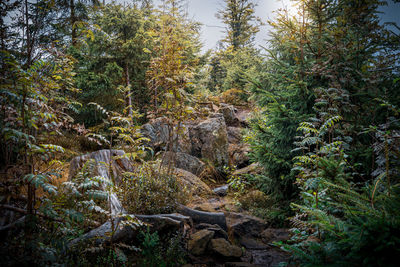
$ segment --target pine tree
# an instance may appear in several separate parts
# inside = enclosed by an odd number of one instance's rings
[[[224,0],[225,4],[225,8],[221,10],[216,14],[217,18],[221,19],[226,26],[226,36],[223,40],[228,46],[232,46],[234,50],[248,46],[252,44],[254,40],[256,34],[259,30],[259,19],[254,15],[256,4],[251,0]]]

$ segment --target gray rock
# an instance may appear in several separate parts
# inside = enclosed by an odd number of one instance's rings
[[[241,143],[242,139],[242,132],[241,134],[242,129],[238,127],[233,127],[229,126],[228,128],[227,126],[228,142],[231,144],[236,144]]]
[[[187,207],[182,205],[178,205],[177,210],[180,214],[191,217],[194,223],[202,223],[215,224],[219,225],[222,229],[227,230],[227,223],[225,215],[223,212],[210,212],[198,211]]]
[[[162,156],[166,158],[165,159],[164,164],[168,165],[170,162],[177,168],[179,168],[190,172],[197,176],[201,174],[204,169],[205,165],[201,160],[186,153],[178,152],[166,152],[165,156]]]
[[[222,196],[226,196],[229,188],[229,185],[225,185],[218,187],[213,190],[213,192],[219,196],[224,197]]]
[[[267,228],[269,229],[265,229],[261,234],[261,235],[263,242],[268,243],[280,241],[284,241],[289,239],[289,233],[288,229],[280,228]]]
[[[218,167],[222,169],[222,167],[228,165],[228,141],[226,127],[224,119],[220,117],[215,118],[210,118],[189,129],[190,137],[192,143],[191,146],[192,146],[191,155],[195,156],[195,157],[207,159],[218,168]]]
[[[168,122],[168,119],[164,117],[160,117],[155,119],[148,123],[142,126],[141,132],[143,136],[148,138],[151,140],[146,145],[150,147],[155,151],[160,150],[165,150],[168,143],[170,139],[170,135],[171,127]],[[180,131],[178,138],[174,132],[174,136],[171,136],[173,140],[179,140],[174,144],[173,151],[176,152],[180,152],[189,153],[191,150],[191,143],[189,139],[188,129],[189,125],[181,124]],[[172,127],[176,127],[176,125],[172,125]]]
[[[230,162],[238,168],[243,168],[249,165],[249,158],[250,146],[247,144],[229,144],[228,150],[229,154]]]
[[[211,118],[224,118],[223,114],[222,113],[214,112],[212,113],[210,113],[208,117]]]
[[[239,169],[233,172],[233,175],[238,176],[240,176],[248,174],[260,174],[262,171],[262,167],[257,163],[252,163],[252,164],[248,166],[241,169]]]
[[[215,224],[212,225],[207,223],[202,223],[195,225],[195,227],[197,230],[201,230],[206,229],[214,232],[214,237],[217,238],[223,238],[227,239],[229,238],[227,232],[220,227],[219,225]]]
[[[223,116],[227,125],[231,126],[232,125],[237,125],[239,122],[238,118],[236,116],[236,112],[235,108],[231,105],[229,105],[221,103],[220,107],[218,111],[219,113],[223,114]]]
[[[211,251],[221,256],[228,258],[240,258],[242,255],[242,249],[236,246],[229,243],[230,242],[223,238],[216,238],[218,239],[213,239],[210,241],[209,248]]]
[[[256,217],[239,213],[235,213],[231,212],[232,213],[227,213],[226,218],[228,227],[233,233],[236,238],[239,238],[244,236],[253,237],[259,237],[261,232],[267,228],[267,225],[264,220]]]
[[[183,186],[187,186],[186,187],[192,194],[199,195],[210,195],[213,193],[212,192],[208,185],[203,182],[200,178],[192,173],[182,169],[176,168],[175,167],[174,173]]]
[[[239,243],[247,249],[256,250],[264,250],[269,248],[269,246],[256,239],[250,237],[244,236],[239,238]]]
[[[194,255],[202,255],[205,251],[209,242],[213,237],[215,232],[204,229],[193,234],[188,242],[188,248],[190,252]]]

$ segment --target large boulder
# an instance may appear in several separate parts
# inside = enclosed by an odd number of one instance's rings
[[[180,131],[177,139],[176,132],[177,132],[176,125],[171,125],[168,123],[168,119],[164,117],[159,117],[142,126],[141,132],[143,136],[148,138],[151,140],[146,145],[150,147],[155,151],[165,150],[168,143],[170,139],[178,141],[174,144],[173,151],[178,152],[182,152],[189,153],[191,150],[191,143],[189,139],[188,126],[184,124],[180,124]],[[173,131],[173,133],[170,132]]]
[[[194,195],[211,195],[212,191],[207,184],[204,183],[199,177],[188,171],[182,169],[176,168],[175,168],[174,172],[180,183],[184,186]]]
[[[188,248],[190,252],[194,255],[202,255],[205,251],[209,242],[213,237],[214,236],[214,232],[206,229],[203,229],[193,234],[188,242]]]
[[[267,228],[267,225],[265,221],[259,218],[253,216],[237,213],[229,212],[226,217],[227,226],[232,232],[237,239],[244,236],[255,237],[260,237],[261,232]]]
[[[226,126],[224,118],[221,116],[214,116],[190,128],[189,130],[192,146],[191,154],[196,157],[201,158],[207,159],[218,168],[228,165],[228,140]]]
[[[166,165],[172,164],[171,165],[171,166],[175,166],[177,168],[185,170],[197,176],[201,174],[205,166],[205,165],[202,161],[197,158],[186,153],[178,152],[167,152],[162,156],[166,159],[162,162]]]
[[[228,258],[240,258],[242,255],[242,249],[237,246],[230,244],[226,239],[222,238],[211,239],[209,246],[209,249],[213,252],[221,256]]]

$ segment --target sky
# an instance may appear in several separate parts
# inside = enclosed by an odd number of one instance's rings
[[[219,10],[223,9],[224,0],[187,0],[187,8],[189,17],[195,21],[202,23],[202,27],[201,38],[204,45],[203,51],[210,49],[216,48],[218,41],[224,37],[224,25],[215,15]],[[274,15],[274,11],[285,6],[292,9],[291,5],[289,0],[254,0],[257,5],[255,10],[257,15],[264,23],[269,19],[273,19]],[[262,26],[259,33],[257,33],[255,41],[256,45],[265,45],[266,41],[265,41],[268,37],[268,26]],[[163,1],[160,0],[155,0],[154,2],[156,6]]]
[[[203,24],[201,34],[201,38],[204,45],[203,52],[216,47],[218,41],[222,39],[224,35],[224,25],[215,16],[219,9],[223,9],[223,0],[187,0],[187,10],[190,18]],[[256,14],[264,23],[268,20],[273,20],[276,10],[283,7],[287,7],[291,13],[295,13],[295,10],[289,0],[255,0],[258,6],[256,8]],[[385,13],[381,15],[383,21],[395,21],[400,26],[400,3],[397,4],[389,3],[389,6],[383,7],[380,9]],[[261,27],[261,31],[257,33],[255,41],[256,46],[265,46],[268,35],[269,27],[266,25]],[[154,0],[155,5],[161,4],[161,0]]]

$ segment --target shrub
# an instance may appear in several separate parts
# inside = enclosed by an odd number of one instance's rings
[[[188,197],[188,194],[186,190],[179,182],[174,174],[168,173],[166,169],[158,167],[158,164],[144,163],[142,165],[137,167],[135,171],[131,172],[127,172],[123,175],[118,195],[122,201],[124,207],[127,209],[128,213],[147,214],[168,213],[173,211],[178,203],[184,203]]]

